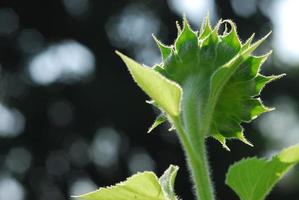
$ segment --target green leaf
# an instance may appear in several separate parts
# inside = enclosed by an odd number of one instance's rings
[[[143,200],[166,200],[163,193],[162,189],[155,174],[151,172],[146,172],[142,173],[139,173],[129,178],[125,181],[117,184],[113,186],[105,188],[100,188],[99,190],[79,196],[77,197],[83,200],[130,200],[134,199]]]
[[[174,187],[175,180],[177,173],[177,172],[179,168],[178,166],[170,165],[170,166],[159,179],[161,186],[165,195],[170,200],[177,200],[177,198],[175,194]]]
[[[120,56],[127,66],[132,76],[140,88],[144,90],[165,112],[172,116],[178,116],[180,113],[180,104],[182,91],[179,85],[174,82],[167,79],[154,70],[148,67],[143,66],[139,64],[133,60],[119,52],[115,52]]]
[[[288,148],[284,150],[270,160],[261,159],[255,158],[250,158],[244,159],[231,166],[227,174],[226,180],[226,184],[230,186],[239,196],[243,200],[262,200],[266,197],[273,187],[294,165],[299,162],[299,144]]]
[[[294,164],[298,162],[299,162],[299,144],[295,145],[283,150],[283,151],[278,154],[278,156],[277,156],[280,161],[286,163],[290,164]]]
[[[117,184],[114,186],[104,188],[100,188],[99,190],[78,196],[74,196],[74,198],[78,198],[84,200],[176,200],[175,194],[173,189],[174,181],[178,168],[178,167],[171,165],[165,172],[159,180],[153,172],[148,172],[138,173],[130,177],[125,181]]]
[[[148,133],[152,132],[153,128],[154,129],[165,122],[167,119],[167,118],[164,114],[160,114],[155,120],[153,124],[151,126],[148,131]]]

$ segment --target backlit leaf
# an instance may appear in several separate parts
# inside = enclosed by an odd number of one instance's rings
[[[178,167],[171,165],[165,172],[159,180],[153,172],[148,172],[138,173],[130,177],[125,181],[117,184],[114,186],[109,187],[101,188],[93,192],[92,192],[78,196],[72,196],[76,198],[83,200],[177,200],[176,195],[175,197],[173,186],[174,188],[174,182]]]
[[[174,82],[167,79],[161,75],[153,69],[141,65],[136,62],[128,57],[119,52],[115,52],[120,56],[127,66],[132,76],[141,89],[142,89],[167,113],[172,116],[178,116],[180,112],[180,104],[182,91],[179,85]]]
[[[244,159],[231,166],[227,174],[226,180],[226,184],[230,186],[239,196],[243,200],[263,200],[271,190],[276,183],[297,163],[299,162],[299,145],[295,145],[284,150],[270,160],[254,158],[250,158]]]

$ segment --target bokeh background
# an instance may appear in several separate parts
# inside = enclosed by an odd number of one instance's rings
[[[213,138],[207,141],[218,199],[239,199],[224,183],[225,175],[229,165],[243,157],[258,155],[268,157],[282,148],[299,142],[299,91],[299,30],[297,21],[299,17],[299,0],[238,0],[224,1],[202,0],[145,0],[141,1],[119,0],[102,1],[96,0],[1,0],[0,5],[0,200],[57,200],[70,199],[70,195],[81,194],[95,189],[100,186],[110,185],[122,180],[138,171],[151,170],[160,175],[171,163],[181,166],[176,183],[176,192],[184,199],[193,199],[189,177],[180,145],[174,133],[168,133],[169,124],[160,127],[151,134],[145,134],[155,117],[156,112],[151,106],[146,104],[147,97],[133,82],[124,65],[114,53],[115,48],[149,66],[162,60],[151,36],[152,32],[165,43],[170,45],[177,35],[175,23],[185,13],[194,29],[198,29],[200,23],[209,11],[213,24],[220,18],[231,18],[237,23],[239,34],[243,41],[255,31],[257,39],[273,29],[272,37],[255,53],[262,54],[274,48],[274,54],[264,65],[262,72],[268,75],[272,74],[287,73],[286,77],[267,86],[262,95],[266,105],[276,107],[276,111],[264,115],[249,125],[244,123],[247,138],[254,144],[254,149],[237,141],[230,141],[231,152],[227,152]],[[289,173],[272,192],[269,199],[274,200],[282,199],[295,200],[299,198],[299,168]]]

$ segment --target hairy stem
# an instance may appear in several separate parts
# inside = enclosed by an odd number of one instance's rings
[[[214,191],[212,183],[210,177],[208,162],[205,146],[204,136],[201,139],[197,138],[200,142],[197,142],[196,146],[192,144],[183,128],[182,124],[179,118],[173,120],[180,139],[186,154],[189,167],[191,171],[196,193],[197,200],[214,200]]]
[[[215,200],[214,189],[212,184],[208,161],[208,157],[206,151],[205,138],[210,127],[210,117],[206,115],[200,115],[202,107],[200,100],[200,95],[204,95],[198,86],[201,85],[198,79],[194,78],[190,78],[183,87],[184,89],[182,105],[182,115],[177,118],[174,122],[177,129],[178,134],[181,141],[186,154],[188,164],[191,171],[192,176],[197,198],[197,200]],[[205,116],[205,118],[201,117]]]

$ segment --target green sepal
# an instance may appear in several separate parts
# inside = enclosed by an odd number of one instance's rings
[[[250,46],[255,35],[255,33],[253,33],[246,41],[242,46],[241,49],[241,51],[248,48]]]
[[[162,57],[163,61],[165,61],[169,55],[170,55],[172,51],[172,47],[170,47],[160,42],[154,35],[153,33],[152,35],[156,43],[160,50]]]
[[[154,70],[160,73],[161,74],[166,73],[165,69],[161,66],[161,65],[157,64],[153,66],[153,70]]]
[[[224,35],[220,36],[218,36],[220,39],[221,40],[216,48],[217,54],[216,52],[217,58],[215,64],[216,66],[220,66],[226,63],[240,52],[241,44],[240,40],[239,39],[235,25],[231,20],[223,20],[225,21],[221,21],[220,24],[230,24],[231,28],[229,32],[228,33],[224,33]]]
[[[299,145],[295,145],[282,151],[275,156],[270,160],[262,159],[254,158],[256,157],[244,159],[236,163],[229,168],[226,178],[226,184],[232,188],[239,196],[241,200],[263,200],[268,194],[274,186],[293,166],[299,162]]]
[[[225,20],[221,23],[226,23],[230,24],[231,28],[230,32],[226,34],[223,37],[222,35],[222,39],[227,45],[228,43],[230,47],[236,50],[240,50],[241,46],[242,45],[237,33],[237,29],[235,23],[230,20]]]
[[[244,57],[248,56],[249,55],[257,48],[271,35],[272,31],[271,31],[262,38],[251,45],[249,45],[249,47],[245,49],[246,48],[242,49],[241,48],[241,53],[243,56]]]
[[[162,124],[166,121],[167,121],[167,116],[166,118],[165,114],[161,113],[163,114],[161,114],[156,118],[154,122],[149,129],[147,133],[148,133],[152,132],[155,128]]]
[[[223,21],[219,20],[215,27],[210,33],[209,35],[204,38],[200,44],[200,40],[199,43],[200,47],[203,48],[206,46],[213,47],[215,48],[216,44],[220,41],[219,40],[218,34],[220,26],[222,22]]]
[[[281,78],[285,76],[287,74],[282,74],[278,75],[274,75],[268,76],[259,75],[255,78],[256,86],[256,95],[259,95],[260,93],[267,84],[273,81]]]
[[[266,39],[263,38],[250,46],[242,52],[238,54],[227,63],[218,69],[212,76],[211,81],[209,101],[213,104],[215,101],[215,110],[212,121],[215,127],[214,130],[218,130],[218,132],[210,134],[220,134],[226,138],[237,138],[246,143],[252,145],[244,138],[243,131],[239,124],[242,122],[249,122],[261,114],[271,110],[263,105],[260,99],[254,99],[253,97],[260,93],[260,90],[264,87],[259,87],[271,80],[267,81],[261,84],[257,84],[261,76],[257,75],[259,70],[258,70],[265,58],[255,58],[249,55],[253,51]],[[222,137],[220,141],[223,144],[225,144]],[[251,60],[255,61],[255,65],[253,64]]]
[[[177,52],[181,52],[179,51],[183,48],[186,48],[189,44],[190,43],[196,43],[197,41],[197,33],[195,32],[191,29],[189,24],[186,18],[184,16],[183,25],[183,29],[179,35],[176,41],[175,42],[175,47]]]
[[[211,133],[212,132],[214,133],[212,137],[222,144],[222,147],[228,151],[230,151],[230,149],[227,145],[226,142],[226,138],[222,135],[217,132],[219,131],[216,131],[212,129]]]
[[[179,37],[180,33],[181,35],[182,29],[178,21],[176,21],[176,25],[178,33],[177,31],[177,34]]]
[[[210,23],[209,17],[208,15],[205,19],[205,22],[203,23],[202,24],[199,37],[199,40],[203,39],[209,35],[212,31],[212,29]]]
[[[252,79],[257,76],[260,70],[261,65],[265,62],[272,53],[272,51],[270,51],[270,52],[264,55],[260,56],[250,56],[244,61],[236,72],[236,76],[241,82],[241,80],[244,81]]]

